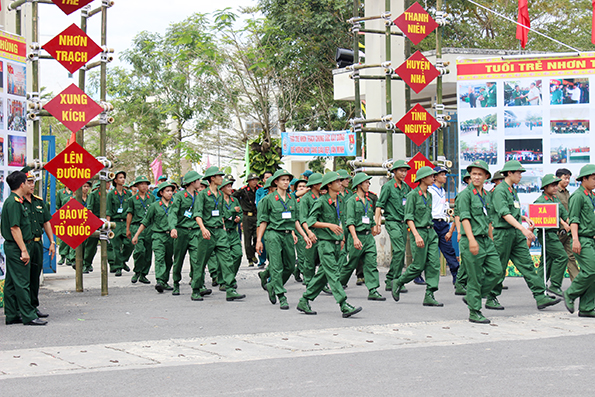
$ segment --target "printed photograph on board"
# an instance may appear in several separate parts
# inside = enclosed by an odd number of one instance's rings
[[[497,165],[497,141],[488,139],[472,139],[468,140],[460,140],[460,160],[461,166],[466,168],[468,165],[477,160],[483,160],[489,165]]]
[[[589,78],[560,78],[550,80],[550,104],[553,105],[576,104],[589,104]]]
[[[516,160],[524,164],[543,164],[543,148],[542,139],[507,139],[505,142],[505,161]]]
[[[8,121],[8,130],[20,132],[26,132],[26,102],[9,98],[7,99]]]
[[[459,108],[477,108],[496,107],[497,103],[496,82],[470,83],[464,82],[466,83],[460,83],[459,88]]]
[[[550,161],[552,164],[575,163],[590,163],[590,136],[580,135],[579,136],[563,137],[552,137],[550,141]]]
[[[495,132],[497,127],[497,114],[494,110],[482,109],[481,110],[460,112],[459,115],[460,119],[459,124],[459,128],[461,136],[474,136],[478,137],[485,136]]]
[[[541,167],[527,167],[525,172],[522,174],[522,178],[519,184],[516,185],[516,189],[519,194],[528,193],[540,193],[541,183],[541,179],[544,174],[544,169]]]
[[[504,130],[506,136],[517,136],[522,135],[541,136],[543,133],[543,125],[542,108],[521,108],[509,109],[511,108],[504,110],[504,123],[505,121]]]
[[[590,110],[587,108],[555,108],[550,110],[550,134],[588,134],[590,131]]]
[[[542,102],[542,80],[528,79],[518,79],[520,80],[504,81],[504,106],[539,106]]]
[[[26,92],[26,67],[18,64],[7,63],[8,88],[7,93],[20,96],[25,96]]]
[[[0,92],[4,92],[4,77],[3,79],[4,73],[4,62],[0,61]]]
[[[4,148],[5,138],[1,136],[0,137],[0,166],[4,166],[4,152],[5,154]]]
[[[4,171],[0,171],[0,203],[4,202],[4,195],[5,191],[8,192],[8,186],[5,183],[5,178]],[[5,186],[5,184],[6,185],[6,189]]]
[[[8,166],[20,167],[24,167],[26,163],[26,137],[22,136],[8,135]]]

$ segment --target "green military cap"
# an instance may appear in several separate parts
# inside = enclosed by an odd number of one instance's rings
[[[201,184],[206,185],[204,186],[208,187],[210,186],[208,181],[207,181],[203,179],[201,179]]]
[[[557,184],[560,180],[561,182],[561,178],[556,178],[554,174],[547,174],[543,176],[541,180],[541,189],[543,189],[547,186],[551,184],[556,183]]]
[[[492,184],[493,183],[498,180],[501,180],[505,179],[505,178],[501,171],[496,171],[494,174],[494,175],[491,180]]]
[[[186,186],[191,183],[197,180],[202,178],[202,176],[197,172],[193,170],[191,170],[184,175],[182,182],[182,186]]]
[[[263,187],[265,189],[269,189],[271,187],[272,177],[270,178],[268,178]]]
[[[31,173],[32,168],[28,166],[26,166],[20,170],[22,172],[26,174],[27,178],[27,180],[35,180],[35,176],[32,171]]]
[[[234,183],[235,181],[235,177],[231,174],[227,174],[222,178],[232,180]]]
[[[327,185],[337,180],[341,179],[339,172],[329,171],[322,177],[321,186],[323,188]]]
[[[481,160],[476,160],[468,166],[467,165],[467,170],[470,175],[472,168],[478,168],[483,170],[487,172],[488,174],[488,178],[492,177],[491,176],[491,173],[488,165],[485,161]]]
[[[464,183],[468,184],[470,179],[470,176],[468,172],[469,171],[463,170],[462,175],[462,179]]]
[[[404,168],[408,170],[412,168],[404,161],[406,160],[398,160],[396,161],[395,161],[389,170],[389,171],[393,171],[400,168]]]
[[[236,181],[235,180],[230,178],[224,178],[222,183],[219,188],[220,189],[227,185],[232,184]]]
[[[87,184],[91,187],[92,186],[92,182],[90,180],[85,182],[84,183],[83,185]]]
[[[508,171],[513,172],[518,171],[525,172],[526,170],[519,161],[515,160],[510,160],[504,164],[504,166],[501,171],[503,173]]]
[[[219,175],[224,176],[225,174],[224,172],[220,171],[219,167],[213,166],[207,169],[205,173],[204,178],[207,178]]]
[[[416,178],[414,182],[416,183],[420,181],[422,179],[426,177],[431,176],[437,174],[437,172],[432,169],[432,168],[428,166],[424,166],[419,169],[416,174]]]
[[[162,182],[162,183],[158,185],[158,189],[157,194],[160,198],[162,196],[161,193],[165,188],[170,187],[173,189],[175,188],[175,185],[166,181],[167,182]]]
[[[352,178],[346,170],[342,169],[336,172],[339,174],[340,179],[349,179],[351,180]]]
[[[145,182],[149,184],[150,184],[150,182],[146,176],[137,176],[134,181],[132,185],[134,186],[140,183]]]
[[[303,177],[304,175],[304,177],[309,179],[309,178],[314,172],[310,170],[306,170],[305,172],[301,174]]]
[[[282,176],[287,176],[291,179],[293,179],[293,175],[286,170],[282,169],[281,169],[277,171],[276,171],[274,175],[266,181],[271,180],[271,186],[276,186],[275,181]]]
[[[582,167],[578,176],[576,179],[577,181],[581,181],[583,177],[589,176],[595,174],[595,165],[591,164],[588,164]]]
[[[367,175],[366,173],[360,172],[362,173],[357,173],[353,178],[352,183],[352,187],[355,189],[357,186],[365,181],[372,179],[372,177]]]
[[[246,178],[246,182],[247,182],[254,179],[260,179],[258,175],[256,173],[252,172],[248,174]]]
[[[291,185],[294,186],[297,184],[301,182],[307,183],[308,181],[308,180],[300,178],[299,179],[295,178],[294,179],[293,181],[292,179]]]
[[[113,179],[115,180],[119,174],[123,174],[125,177],[126,179],[127,173],[123,170],[119,170],[114,174],[114,178]]]
[[[93,191],[94,190],[100,187],[100,182],[98,181],[94,183],[92,187]]]
[[[318,173],[312,173],[308,178],[307,187],[310,187],[314,185],[322,183],[322,178],[323,178],[322,174]]]
[[[162,180],[166,181],[168,178],[166,174],[164,174],[160,176],[157,180],[157,182],[161,181]]]

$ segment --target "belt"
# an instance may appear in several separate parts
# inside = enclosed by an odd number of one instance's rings
[[[595,236],[591,236],[579,234],[579,237],[592,238],[594,238],[595,240]]]
[[[110,222],[126,222],[126,219],[110,219]]]
[[[364,231],[356,232],[357,235],[367,235],[371,234],[371,231],[369,230]]]
[[[42,237],[35,237],[33,240],[33,241],[38,242],[42,240]]]
[[[343,240],[335,240],[334,243],[334,245],[340,245],[342,241]]]
[[[433,229],[433,226],[426,226],[422,227],[416,226],[416,229]]]
[[[35,240],[31,239],[29,240],[24,241],[25,244],[29,244]]]
[[[178,229],[189,230],[196,230],[199,228],[197,227],[182,227]]]
[[[289,234],[293,231],[291,230],[279,230],[271,229],[271,231],[277,232],[280,233]]]
[[[244,215],[252,217],[252,216],[256,216],[256,214],[252,212],[244,212]]]
[[[208,229],[219,229],[223,228],[223,226],[204,226]]]
[[[433,219],[434,222],[447,222],[446,220],[442,219]]]

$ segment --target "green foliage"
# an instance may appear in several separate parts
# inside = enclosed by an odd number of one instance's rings
[[[255,173],[262,176],[265,171],[275,172],[283,164],[281,161],[281,140],[277,138],[273,138],[270,140],[270,144],[266,141],[264,131],[258,137],[248,141],[250,149],[249,153],[250,171]]]
[[[325,157],[317,157],[317,158],[313,160],[308,163],[308,168],[314,172],[324,174],[326,171],[325,167],[326,159]]]

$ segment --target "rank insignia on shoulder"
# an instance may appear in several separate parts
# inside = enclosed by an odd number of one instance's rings
[[[20,200],[18,197],[15,197],[15,201],[21,203],[23,202],[21,198]]]
[[[185,197],[188,197],[188,195],[186,191],[184,194]]]
[[[43,201],[43,200],[40,196],[34,195],[32,196],[39,200]]]
[[[423,194],[423,193],[420,189],[418,192],[421,197]]]

